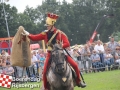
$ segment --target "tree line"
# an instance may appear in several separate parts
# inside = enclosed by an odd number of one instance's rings
[[[108,38],[112,33],[119,32],[120,30],[120,0],[73,0],[73,2],[71,3],[69,3],[65,0],[64,0],[61,2],[60,2],[57,0],[43,0],[42,3],[42,5],[40,5],[35,8],[28,6],[26,6],[26,8],[23,13],[18,13],[18,11],[16,7],[12,7],[8,4],[4,4],[6,12],[6,15],[4,15],[3,7],[3,3],[0,3],[0,38],[3,37],[7,37],[7,32],[6,27],[5,16],[6,16],[8,23],[9,30],[10,32],[10,36],[14,36],[16,32],[18,27],[21,25],[29,32],[33,34],[37,34],[46,29],[46,27],[44,27],[46,17],[46,13],[49,12],[55,13],[59,15],[59,18],[55,26],[66,33],[71,43],[71,45],[77,44],[81,44],[86,42],[86,40],[89,40],[95,28],[100,21],[103,15],[114,14],[114,17],[112,18],[106,18],[100,27],[98,31],[99,35],[100,33],[100,38],[103,42],[107,42],[109,38]]]

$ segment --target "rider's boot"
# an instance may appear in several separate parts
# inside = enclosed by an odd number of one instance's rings
[[[80,84],[77,84],[78,87],[85,88],[86,86],[86,84],[82,82],[78,83]]]
[[[80,79],[76,78],[76,82],[77,86],[82,88],[86,87],[86,84],[81,81]]]

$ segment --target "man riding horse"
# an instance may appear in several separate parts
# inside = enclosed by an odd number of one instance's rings
[[[52,54],[50,54],[52,49],[52,45],[54,45],[56,43],[61,44],[62,42],[62,48],[65,48],[70,47],[70,44],[67,37],[63,32],[59,30],[55,27],[55,23],[58,18],[58,15],[52,13],[48,13],[47,15],[45,27],[46,25],[47,29],[47,30],[44,31],[39,34],[35,35],[29,34],[29,32],[25,31],[25,34],[28,35],[29,38],[34,41],[43,40],[45,40],[46,45],[47,43],[48,51],[44,65],[43,75],[44,89],[45,90],[49,90],[49,84],[48,86],[46,75],[47,69],[50,65],[49,61],[50,59],[50,55]],[[82,88],[86,87],[86,84],[82,83],[82,81],[80,79],[80,71],[79,71],[77,63],[68,55],[66,55],[67,59],[66,57],[68,63],[73,67],[75,71],[77,76],[76,81],[77,86]]]

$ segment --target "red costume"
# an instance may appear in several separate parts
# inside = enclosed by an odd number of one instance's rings
[[[29,38],[34,41],[44,40],[47,45],[47,41],[48,42],[50,38],[49,35],[49,31],[45,31],[41,33],[36,35],[29,34]],[[58,32],[56,36],[54,41],[56,42],[54,43],[60,43],[58,42],[62,41],[62,45],[64,45],[61,47],[66,48],[70,46],[70,44],[66,35],[62,32]],[[47,68],[49,65],[50,52],[48,51],[46,59],[44,64],[43,77],[44,87],[45,89],[49,89],[46,76]],[[74,69],[77,75],[76,83],[78,83],[76,84],[80,83],[80,71],[79,71],[77,63],[69,56],[67,54],[67,60]],[[53,34],[57,31],[56,27],[53,32]]]

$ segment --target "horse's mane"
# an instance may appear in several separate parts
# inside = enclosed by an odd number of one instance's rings
[[[56,44],[54,45],[53,46],[53,52],[55,50],[62,49],[61,45],[60,44]]]

